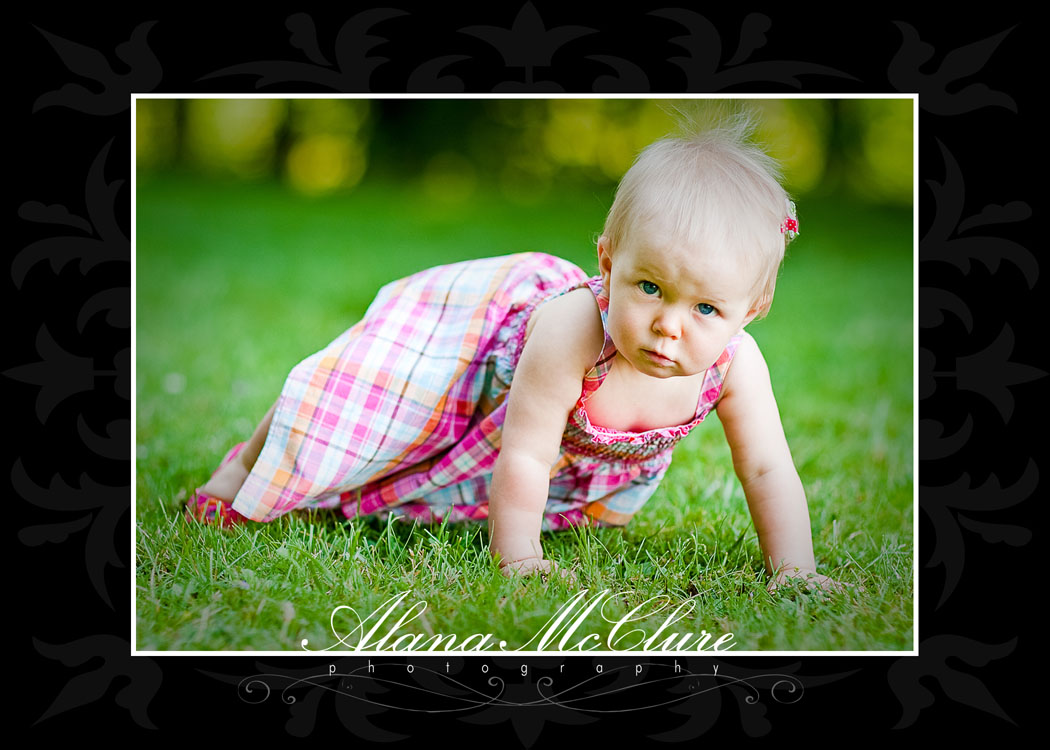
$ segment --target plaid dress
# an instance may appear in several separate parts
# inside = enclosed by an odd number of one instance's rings
[[[408,520],[431,522],[487,519],[492,468],[499,450],[507,396],[524,343],[525,326],[533,309],[546,299],[585,286],[594,293],[605,328],[609,300],[601,294],[601,277],[588,279],[580,269],[566,261],[538,252],[456,263],[427,270],[383,286],[362,320],[325,348],[297,365],[286,380],[261,454],[234,501],[233,509],[254,521],[268,521],[299,508],[339,508],[348,517],[369,514],[393,514]],[[646,503],[666,471],[674,444],[704,419],[717,402],[725,374],[742,334],[735,337],[706,375],[695,417],[689,424],[637,433],[609,430],[590,423],[585,402],[604,380],[616,352],[606,329],[605,346],[584,381],[581,396],[565,428],[559,459],[553,467],[543,527],[546,531],[586,523],[624,524]]]

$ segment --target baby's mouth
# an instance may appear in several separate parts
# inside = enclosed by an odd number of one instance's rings
[[[661,366],[667,366],[674,365],[675,361],[652,350],[643,350],[643,353],[654,363]]]

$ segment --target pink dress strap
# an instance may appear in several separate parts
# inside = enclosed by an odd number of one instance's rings
[[[586,410],[586,402],[601,385],[611,368],[616,352],[608,330],[608,313],[609,299],[603,292],[601,276],[596,276],[580,284],[576,288],[588,287],[594,294],[601,316],[605,336],[603,348],[594,366],[584,379],[581,395],[570,419],[565,438],[575,449],[609,458],[644,461],[655,457],[669,449],[703,420],[715,407],[721,395],[724,380],[736,350],[746,333],[741,332],[732,337],[716,361],[705,374],[693,419],[686,424],[657,428],[641,432],[630,432],[610,429],[592,423]]]
[[[577,288],[588,287],[593,293],[600,312],[604,335],[603,347],[593,367],[584,378],[580,400],[580,404],[586,401],[601,385],[610,370],[616,354],[616,349],[609,335],[607,322],[609,301],[608,297],[602,293],[602,279],[600,275],[589,279]]]

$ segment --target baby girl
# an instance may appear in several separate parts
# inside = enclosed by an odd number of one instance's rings
[[[298,508],[339,508],[348,518],[377,512],[425,522],[487,520],[491,553],[506,574],[548,573],[554,566],[541,549],[540,532],[581,524],[623,525],[642,508],[666,473],[675,444],[717,408],[774,586],[792,576],[817,586],[835,583],[816,573],[806,497],[787,445],[763,356],[744,326],[768,312],[786,243],[798,233],[798,223],[770,156],[748,141],[746,120],[716,128],[663,139],[646,147],[622,179],[597,245],[598,275],[591,278],[567,261],[538,253],[474,260],[426,270],[383,287],[361,321],[293,369],[278,399],[247,443],[234,446],[214,476],[189,501],[192,516],[219,523],[265,522]]]

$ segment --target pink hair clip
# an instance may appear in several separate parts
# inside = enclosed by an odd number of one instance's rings
[[[787,216],[780,226],[781,233],[787,235],[787,240],[791,241],[800,233],[795,204],[789,200],[787,202]]]

